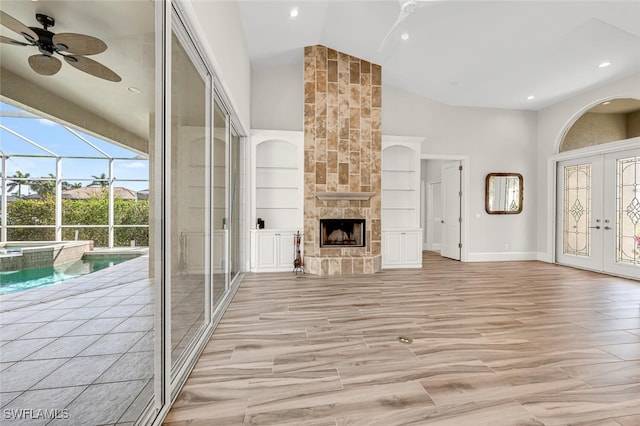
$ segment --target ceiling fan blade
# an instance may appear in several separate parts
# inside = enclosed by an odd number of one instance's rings
[[[65,61],[72,66],[82,71],[97,77],[110,81],[117,82],[121,81],[121,77],[113,71],[100,63],[84,56],[80,56],[64,55]]]
[[[385,36],[381,43],[380,43],[378,51],[381,52],[383,49],[387,41],[390,37],[391,35],[394,31],[400,24],[409,14],[404,12],[402,9],[398,17],[395,22]]]
[[[60,69],[62,64],[60,60],[54,57],[40,54],[36,54],[38,55],[33,55],[28,58],[28,62],[32,69],[37,73],[41,75],[50,76],[56,74]]]
[[[24,46],[29,46],[30,44],[18,41],[4,36],[0,36],[0,43],[4,43],[9,44]]]
[[[4,12],[0,10],[0,24],[19,34],[20,34],[31,41],[37,41],[39,38],[37,34],[32,30],[21,22]]]
[[[73,33],[60,33],[53,36],[52,40],[54,45],[61,51],[70,53],[76,55],[94,55],[103,52],[107,49],[107,45],[100,39],[88,35]]]
[[[417,10],[425,6],[427,2],[432,0],[398,0],[400,4],[400,11],[398,17],[395,22],[385,36],[381,43],[380,43],[378,51],[381,52],[383,49],[385,44],[392,34],[400,24],[405,19],[412,14]]]

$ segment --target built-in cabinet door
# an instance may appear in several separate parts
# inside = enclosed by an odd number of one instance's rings
[[[405,230],[383,231],[382,236],[383,251],[382,256],[383,267],[420,267],[422,262],[422,229],[413,229],[411,230]]]
[[[640,150],[634,149],[558,162],[557,174],[557,205],[556,260],[560,263],[582,268],[638,278],[640,277]]]
[[[404,263],[409,264],[421,264],[422,260],[422,233],[419,229],[418,231],[412,231],[404,232],[403,238],[404,258]]]
[[[277,254],[277,268],[291,268],[293,271],[294,253],[294,233],[290,232],[280,232],[276,234]]]
[[[252,230],[252,247],[251,270],[255,272],[268,272],[293,270],[293,266],[295,255],[295,235],[299,230]]]
[[[402,236],[400,232],[383,232],[383,265],[398,265],[402,263],[402,251],[403,241]]]
[[[270,268],[277,268],[277,262],[276,239],[276,233],[266,233],[258,232],[255,237],[256,245],[256,258],[255,267],[259,269]]]

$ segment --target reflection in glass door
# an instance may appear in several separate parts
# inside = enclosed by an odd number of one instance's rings
[[[177,372],[186,361],[198,337],[205,331],[207,306],[206,297],[211,280],[210,246],[211,242],[211,196],[210,126],[207,117],[207,77],[202,64],[196,62],[188,44],[174,34],[172,38],[172,93],[170,165],[171,186],[170,209],[171,291],[171,358],[173,375]]]
[[[640,238],[640,202],[638,198],[640,187],[640,158],[636,150],[618,152],[576,159],[558,163],[558,183],[556,260],[560,263],[582,268],[627,276],[636,277],[640,274],[640,251],[638,245]]]
[[[228,122],[226,112],[217,98],[214,102],[214,109],[213,120],[214,124],[213,161],[214,178],[213,199],[214,204],[213,215],[213,228],[214,240],[213,265],[215,273],[213,278],[213,304],[214,308],[222,299],[227,289],[228,259],[228,236],[230,224],[228,220],[227,211],[227,156]]]
[[[240,138],[233,127],[231,131],[230,158],[230,203],[230,210],[229,215],[230,219],[229,262],[229,267],[230,273],[229,282],[233,281],[240,271],[241,266],[240,243],[241,239],[240,232],[240,160]]]

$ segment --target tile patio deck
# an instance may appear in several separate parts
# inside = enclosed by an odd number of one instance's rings
[[[5,424],[52,425],[63,425],[133,424],[153,394],[154,295],[152,282],[148,277],[148,256],[145,255],[99,271],[50,286],[0,296],[0,406]],[[53,409],[67,410],[69,418],[58,420],[11,420],[6,418],[7,410]]]

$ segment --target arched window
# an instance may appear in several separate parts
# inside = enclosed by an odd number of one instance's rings
[[[603,102],[585,111],[573,124],[566,133],[560,145],[559,151],[563,152],[611,142],[640,137],[640,99],[621,98]]]

